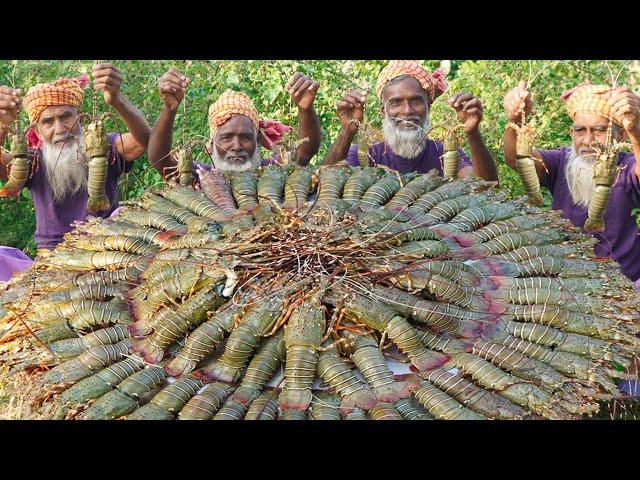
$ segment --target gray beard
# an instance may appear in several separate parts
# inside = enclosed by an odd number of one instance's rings
[[[42,159],[45,169],[46,178],[52,193],[54,204],[61,204],[66,199],[72,196],[79,191],[87,189],[88,171],[88,165],[83,143],[82,134],[75,137],[69,137],[64,146],[43,142],[42,149]]]
[[[581,156],[577,154],[574,147],[572,146],[568,156],[565,168],[565,174],[569,190],[574,204],[581,207],[588,208],[595,183],[593,179],[593,167],[596,157],[594,156]]]
[[[219,155],[217,150],[214,145],[210,156],[213,164],[218,171],[225,172],[242,172],[259,168],[262,161],[260,153],[260,147],[256,146],[254,153],[249,159],[241,161],[237,160],[229,151],[223,157]]]
[[[413,159],[420,155],[426,146],[428,139],[427,133],[430,125],[428,112],[419,128],[408,130],[400,128],[396,125],[396,120],[389,118],[385,111],[383,123],[383,129],[384,139],[394,153],[402,158]]]

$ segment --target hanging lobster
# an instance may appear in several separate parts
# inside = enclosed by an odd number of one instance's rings
[[[7,183],[0,189],[0,197],[15,197],[20,193],[28,178],[29,170],[28,149],[26,135],[17,132],[17,130],[11,130],[10,143],[10,151],[13,158],[10,164],[9,174]]]
[[[589,232],[603,232],[605,228],[604,214],[612,192],[612,188],[616,181],[618,171],[617,162],[618,154],[622,148],[631,146],[627,143],[612,141],[611,137],[612,127],[610,123],[607,135],[607,140],[605,146],[597,144],[594,147],[597,153],[597,157],[594,163],[593,174],[594,186],[592,190],[591,198],[588,209],[588,217],[584,225],[584,229]]]

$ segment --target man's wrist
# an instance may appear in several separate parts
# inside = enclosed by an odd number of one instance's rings
[[[122,95],[121,91],[116,94],[111,96],[110,106],[116,109],[120,108],[126,105],[126,98]]]
[[[298,106],[299,112],[304,113],[309,113],[313,111],[314,110],[314,106],[312,103],[310,106],[306,107],[304,107],[298,104]]]
[[[173,104],[169,104],[163,103],[163,108],[162,112],[164,113],[172,118],[176,116],[179,106],[179,102],[174,108]]]
[[[640,143],[640,123],[638,123],[634,128],[627,130],[627,133],[630,138],[630,139],[635,140],[635,141]]]
[[[465,133],[467,134],[469,140],[482,139],[480,130],[479,125],[478,125],[471,130]]]
[[[359,120],[351,119],[348,123],[342,126],[342,128],[343,132],[347,135],[355,135],[359,128],[360,124]]]
[[[522,125],[522,117],[520,116],[521,117],[514,118],[507,116],[507,123],[511,123],[520,126]]]

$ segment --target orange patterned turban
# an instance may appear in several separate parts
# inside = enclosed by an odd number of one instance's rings
[[[208,119],[212,138],[217,128],[225,123],[235,114],[241,114],[249,117],[257,130],[259,127],[259,114],[252,101],[246,94],[228,89],[210,106],[208,112]]]
[[[609,100],[604,96],[611,91],[611,87],[606,85],[593,85],[585,82],[563,93],[561,98],[565,101],[569,116],[573,118],[576,113],[584,113],[600,115],[607,118],[611,118],[611,112],[610,107],[607,102]]]
[[[292,128],[272,120],[259,120],[259,114],[252,101],[246,94],[228,89],[210,106],[208,112],[208,118],[210,129],[211,138],[214,138],[217,128],[225,123],[235,114],[240,114],[246,116],[251,119],[256,131],[260,133],[260,141],[265,148],[271,149],[277,142],[281,140],[285,132]]]
[[[378,77],[376,91],[378,98],[381,98],[382,93],[385,86],[390,80],[402,75],[408,75],[416,79],[420,84],[423,90],[427,92],[430,104],[447,89],[447,84],[441,69],[434,70],[433,74],[430,73],[416,61],[404,60],[391,61],[391,62],[383,68]]]
[[[82,105],[84,95],[83,90],[88,85],[88,77],[85,75],[74,79],[66,78],[62,78],[50,83],[37,84],[29,89],[23,100],[23,104],[31,124],[38,121],[42,113],[46,108],[51,106],[68,105],[78,108]]]

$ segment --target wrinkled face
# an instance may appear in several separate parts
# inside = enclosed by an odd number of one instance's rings
[[[411,130],[416,129],[424,122],[425,118],[428,114],[429,108],[425,91],[421,88],[420,84],[414,77],[407,76],[392,80],[387,83],[382,93],[381,106],[381,111],[383,115],[387,115],[396,125],[400,129]]]
[[[78,111],[75,107],[65,105],[61,106],[52,106],[45,108],[36,124],[36,131],[40,139],[55,146],[61,146],[69,136],[77,136],[81,130]]]
[[[257,137],[254,125],[250,118],[239,114],[235,114],[227,122],[217,128],[214,140],[214,146],[220,158],[232,163],[242,164],[248,160],[254,155],[257,145]]]
[[[574,149],[579,156],[593,156],[593,152],[592,143],[597,142],[603,145],[606,143],[609,120],[605,117],[599,115],[584,113],[576,113],[573,120],[573,124],[570,129]],[[614,140],[621,140],[622,137],[620,128],[614,124],[612,134]]]

